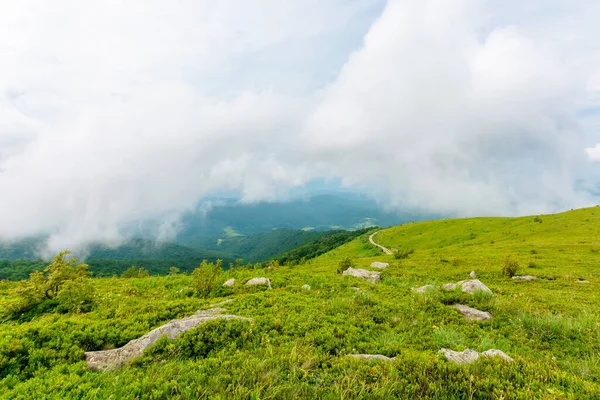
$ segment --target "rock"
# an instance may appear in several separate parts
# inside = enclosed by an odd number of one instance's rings
[[[448,359],[446,360],[452,361],[458,364],[469,364],[473,362],[478,360],[480,356],[478,352],[470,349],[467,349],[462,352],[459,352],[448,349],[443,348],[439,351]]]
[[[469,349],[464,350],[463,352],[459,352],[444,348],[439,351],[450,361],[452,361],[458,364],[469,364],[474,362],[478,360],[480,356],[487,357],[499,357],[506,362],[510,362],[514,361],[513,359],[500,350],[495,349],[491,349],[484,352],[480,354],[476,351]]]
[[[310,291],[311,290],[311,286],[307,284],[304,284],[302,287],[302,289]]]
[[[471,307],[465,305],[459,304],[455,304],[451,306],[456,309],[467,319],[472,320],[485,321],[491,319],[492,315],[488,312],[481,311]]]
[[[457,286],[458,285],[451,283],[447,283],[449,284],[444,284],[441,288],[444,290],[448,291],[452,291],[456,290]]]
[[[492,294],[494,293],[485,285],[480,281],[478,279],[474,279],[472,280],[466,280],[458,282],[457,285],[461,285],[462,287],[462,291],[464,292],[473,294],[476,291],[480,290],[487,293]]]
[[[576,282],[581,283],[589,283],[589,280],[581,279],[580,279]]]
[[[481,353],[482,356],[489,357],[499,357],[503,360],[507,362],[511,362],[515,360],[502,351],[500,350],[495,349],[491,349]]]
[[[267,285],[269,289],[272,289],[270,281],[268,278],[260,277],[262,278],[253,278],[246,282],[245,285],[251,286],[254,285]]]
[[[515,280],[528,281],[532,281],[537,279],[537,277],[535,276],[525,275],[527,276],[513,276],[512,279]]]
[[[360,288],[356,287],[350,287],[348,288],[354,291],[361,292],[362,290]]]
[[[392,361],[396,358],[394,357],[392,358],[378,354],[350,354],[346,356],[352,358],[358,359],[371,360],[377,359],[376,360],[388,361]]]
[[[224,282],[222,286],[225,287],[230,287],[234,286],[235,282],[235,280],[236,279],[232,278],[230,279],[225,282]]]
[[[469,274],[472,279],[476,279],[477,277],[476,273],[474,272],[476,271],[471,271],[470,274]]]
[[[225,300],[215,304],[211,305],[211,307],[216,307],[233,302],[236,299],[227,299]]]
[[[415,288],[412,288],[412,290],[418,293],[423,293],[429,290],[432,290],[436,288],[432,285],[428,285],[430,284]]]
[[[173,320],[151,331],[140,338],[132,340],[120,348],[103,351],[95,351],[85,352],[85,361],[90,369],[100,371],[113,369],[122,367],[126,362],[141,355],[145,349],[153,344],[162,337],[166,335],[168,339],[173,340],[182,333],[192,329],[205,322],[216,319],[223,319],[230,320],[234,319],[245,320],[250,320],[250,319],[232,315],[216,314],[224,309],[218,309],[202,310],[198,311],[195,315],[185,318],[177,320]]]
[[[348,268],[347,270],[343,272],[344,276],[348,275],[364,279],[373,284],[378,284],[381,280],[380,276],[380,272],[374,272],[361,269]]]
[[[374,262],[370,265],[372,268],[385,269],[389,267],[389,263],[379,262]]]

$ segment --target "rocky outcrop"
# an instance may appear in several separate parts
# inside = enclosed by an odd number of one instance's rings
[[[512,279],[514,280],[527,281],[531,281],[539,279],[535,276],[525,275],[527,276],[513,276]]]
[[[225,282],[224,282],[222,286],[225,287],[233,287],[235,283],[235,279],[233,278],[230,279]]]
[[[230,320],[234,319],[245,320],[249,319],[233,315],[223,314],[217,314],[226,310],[220,308],[215,308],[211,309],[198,311],[195,315],[185,318],[171,321],[151,331],[140,338],[132,340],[120,348],[103,351],[95,351],[85,352],[85,361],[90,369],[98,371],[114,369],[122,367],[125,363],[132,359],[141,355],[145,349],[153,344],[162,337],[165,336],[169,339],[173,340],[182,333],[192,329],[208,321],[216,319],[223,319]]]
[[[432,285],[428,284],[420,287],[414,288],[412,288],[412,290],[418,293],[424,293],[429,290],[433,290],[436,288]]]
[[[473,279],[471,280],[465,280],[455,283],[449,283],[442,286],[443,290],[453,291],[460,285],[463,292],[472,294],[477,291],[482,291],[490,294],[494,294],[487,286],[477,279]]]
[[[343,276],[348,276],[347,275],[364,279],[373,284],[378,284],[381,280],[380,276],[380,272],[366,271],[368,270],[360,269],[349,268],[343,272]]]
[[[253,278],[246,282],[245,285],[249,286],[258,285],[264,285],[268,286],[269,289],[272,289],[270,280],[267,278],[262,277],[258,278]]]
[[[370,265],[372,268],[385,269],[389,267],[389,263],[379,262],[374,262]]]
[[[476,309],[465,305],[459,304],[455,304],[451,306],[459,311],[466,319],[471,320],[485,321],[491,319],[492,315],[488,312],[482,311]]]
[[[372,360],[392,361],[396,358],[394,357],[392,358],[378,354],[350,354],[346,356],[348,357],[357,359]]]
[[[459,352],[448,349],[443,348],[439,352],[445,356],[447,360],[454,362],[458,364],[469,364],[474,362],[478,360],[480,356],[487,357],[500,357],[503,361],[510,362],[514,361],[513,359],[500,350],[494,349],[488,350],[482,353],[469,349]]]

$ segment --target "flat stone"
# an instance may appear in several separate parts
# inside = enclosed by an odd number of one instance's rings
[[[528,275],[524,276],[513,276],[512,278],[513,280],[530,281],[531,281],[539,279],[535,276]]]
[[[452,291],[456,290],[457,286],[458,285],[451,283],[447,283],[449,284],[445,284],[440,287],[444,290],[448,291]]]
[[[347,275],[364,279],[373,284],[378,284],[381,280],[380,276],[380,272],[366,271],[368,270],[360,269],[349,268],[343,272],[343,276],[348,276]]]
[[[457,285],[460,285],[462,287],[462,291],[464,292],[473,294],[474,292],[479,291],[479,290],[490,294],[494,293],[485,285],[480,281],[477,279],[473,279],[471,280],[466,280],[458,282]]]
[[[476,271],[471,271],[469,275],[472,279],[476,279],[477,277],[476,273],[474,272]]]
[[[311,286],[307,284],[304,284],[302,287],[302,289],[310,291],[311,290]]]
[[[190,330],[208,321],[216,319],[223,319],[230,320],[234,319],[243,320],[250,320],[250,319],[232,315],[216,314],[224,309],[218,309],[200,310],[194,315],[186,318],[177,320],[173,320],[153,330],[139,338],[132,340],[120,348],[102,351],[95,351],[85,352],[85,361],[90,369],[98,371],[115,369],[124,366],[126,362],[141,355],[145,349],[153,344],[165,335],[170,340],[174,339],[182,333]]]
[[[236,280],[233,278],[230,279],[225,282],[224,282],[222,286],[226,287],[230,287],[234,286]]]
[[[268,278],[261,277],[257,278],[253,278],[249,280],[244,284],[250,286],[257,285],[264,285],[268,286],[269,289],[272,289],[270,280]]]
[[[370,360],[374,360],[375,359],[390,362],[388,361],[393,361],[396,357],[392,358],[378,354],[350,354],[346,356],[348,357],[358,359]]]
[[[482,356],[489,357],[499,357],[503,360],[507,362],[511,362],[515,360],[502,351],[497,349],[491,349],[481,353]]]
[[[471,307],[465,305],[459,304],[455,304],[450,306],[458,310],[466,319],[471,320],[485,321],[491,319],[492,315],[488,312],[481,311]]]
[[[589,283],[589,280],[581,279],[580,279],[576,282],[581,283]]]
[[[443,348],[439,351],[446,357],[447,360],[454,362],[458,364],[469,364],[478,360],[480,356],[478,352],[470,349],[467,349],[462,352],[459,352],[448,349]]]
[[[418,293],[423,293],[429,290],[432,290],[436,288],[432,285],[428,284],[420,287],[414,288],[412,288],[412,290]]]
[[[389,267],[389,263],[379,262],[374,262],[370,265],[372,268],[385,269]]]

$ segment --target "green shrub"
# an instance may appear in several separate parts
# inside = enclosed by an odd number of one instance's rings
[[[512,259],[510,255],[505,258],[505,259],[502,270],[502,274],[505,276],[509,277],[513,277],[516,273],[519,267],[518,261],[514,259]]]
[[[194,270],[191,275],[193,280],[193,286],[196,293],[199,297],[208,297],[213,289],[218,278],[222,273],[222,260],[218,260],[216,264],[210,263],[204,260],[199,267]]]
[[[399,249],[398,251],[394,253],[394,258],[400,260],[408,258],[415,250],[413,249]]]
[[[338,266],[337,273],[340,274],[347,270],[355,265],[353,259],[349,257],[344,257],[338,264]]]

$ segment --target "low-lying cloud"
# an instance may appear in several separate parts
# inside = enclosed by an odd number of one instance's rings
[[[420,0],[300,2],[263,0],[248,4],[234,0],[221,2],[181,2],[176,6],[158,2],[100,2],[78,5],[68,2],[10,5],[0,18],[0,239],[49,233],[52,251],[92,241],[118,242],[121,224],[158,215],[165,216],[165,232],[176,228],[176,216],[206,195],[225,190],[240,190],[245,201],[275,200],[289,188],[319,177],[341,178],[347,185],[372,185],[390,207],[411,207],[458,215],[539,213],[592,204],[591,194],[577,190],[575,183],[583,174],[589,179],[588,162],[600,160],[600,132],[589,128],[580,111],[597,106],[600,63],[599,32],[593,15],[600,15],[600,6],[594,1],[531,1],[525,9],[517,2],[470,0]]]

